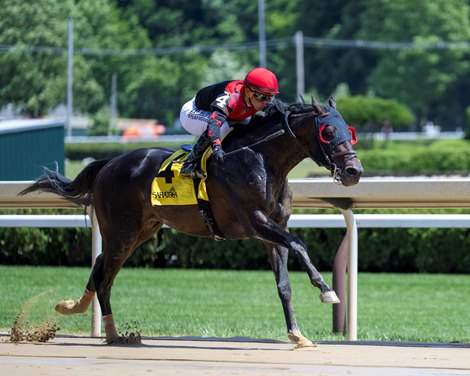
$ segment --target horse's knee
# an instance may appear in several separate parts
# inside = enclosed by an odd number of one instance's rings
[[[289,301],[291,300],[292,292],[291,286],[289,282],[287,281],[280,281],[277,286],[278,290],[279,297],[283,300],[285,301]]]

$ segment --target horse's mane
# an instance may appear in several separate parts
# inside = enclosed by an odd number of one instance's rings
[[[301,114],[312,113],[312,106],[303,102],[296,102],[289,104],[279,100],[276,100],[264,110],[265,117],[265,121],[272,122],[273,120],[277,120],[279,116],[283,117],[288,113],[290,117]]]

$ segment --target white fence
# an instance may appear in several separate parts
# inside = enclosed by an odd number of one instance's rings
[[[357,287],[358,239],[357,230],[361,227],[470,227],[470,215],[414,214],[403,215],[365,214],[354,215],[352,209],[383,208],[470,208],[470,179],[466,178],[393,178],[385,179],[363,178],[359,184],[353,187],[345,187],[334,184],[331,179],[294,179],[289,182],[293,193],[294,207],[301,208],[333,208],[332,203],[342,207],[341,211],[342,215],[293,215],[289,223],[289,227],[346,227],[347,231],[342,245],[346,245],[348,278],[347,294],[342,293],[343,279],[339,279],[340,286],[335,287],[341,299],[346,294],[347,308],[347,319],[346,326],[347,338],[352,341],[357,340]],[[43,226],[76,227],[92,227],[93,235],[93,256],[96,257],[101,251],[101,240],[97,223],[84,216],[10,216],[0,216],[0,227],[39,227]],[[54,195],[45,193],[17,196],[30,182],[0,182],[0,208],[68,208],[76,206]],[[92,336],[100,336],[101,323],[98,305],[95,298],[92,322]],[[346,272],[346,265],[335,265],[334,271],[342,273]],[[344,321],[341,304],[337,320]]]

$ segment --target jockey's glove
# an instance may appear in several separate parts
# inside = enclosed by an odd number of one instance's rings
[[[221,146],[216,144],[212,146],[212,158],[213,158],[215,163],[219,164],[223,164],[224,162],[225,157],[225,153],[223,150]]]

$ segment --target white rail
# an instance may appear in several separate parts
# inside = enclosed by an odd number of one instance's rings
[[[470,215],[466,214],[356,214],[354,216],[358,228],[470,228]],[[91,220],[88,215],[57,215],[0,215],[0,227],[42,227],[69,228],[73,227],[82,228],[92,228]],[[295,214],[290,217],[288,224],[290,228],[346,228],[347,226],[344,216],[332,214]]]
[[[75,215],[69,214],[71,215],[0,215],[0,227],[38,227],[67,228],[74,227],[79,228],[92,227],[91,221],[88,215]]]

